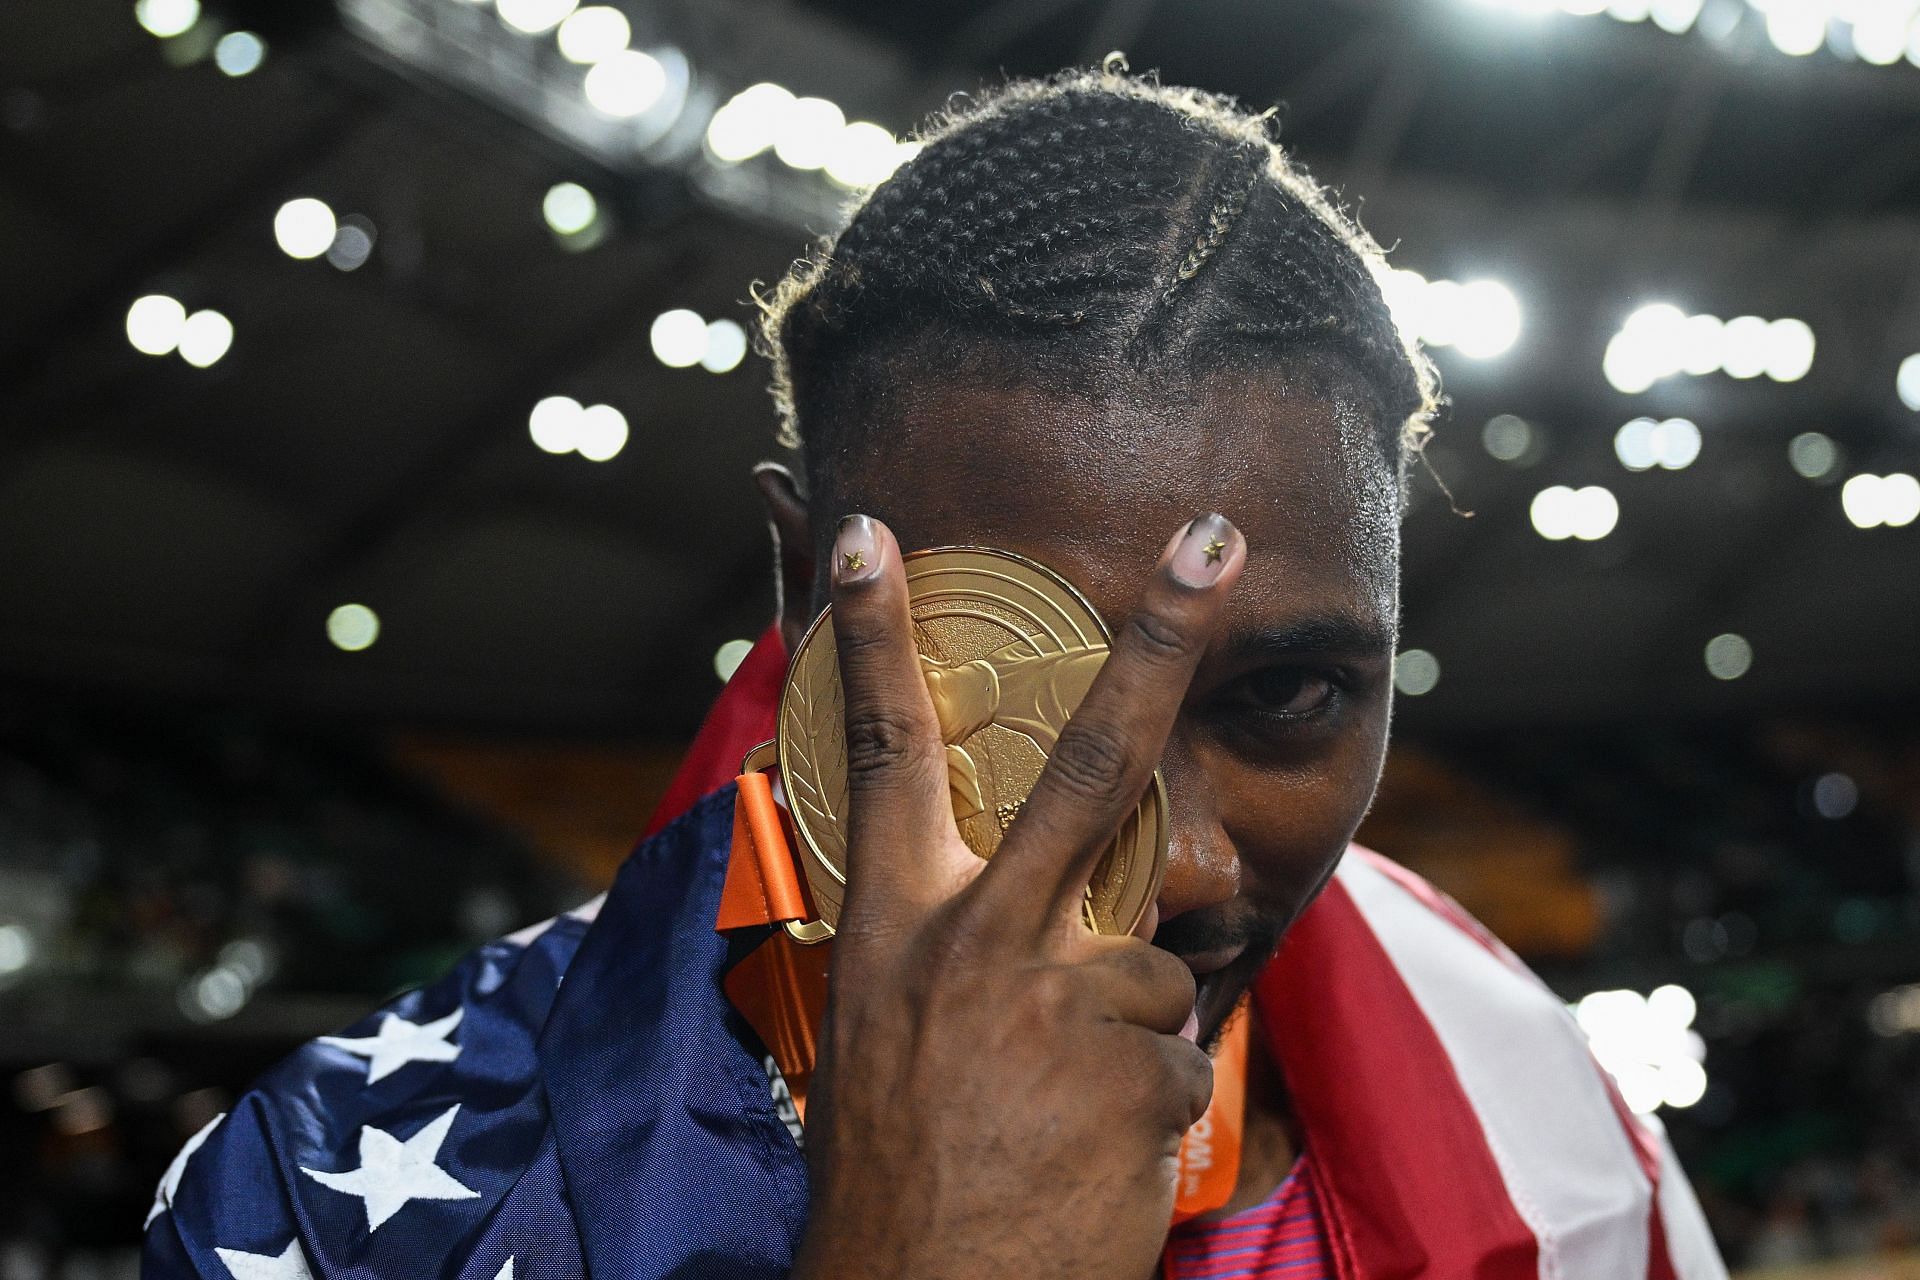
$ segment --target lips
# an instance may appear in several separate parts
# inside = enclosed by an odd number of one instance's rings
[[[1207,1009],[1212,988],[1217,985],[1214,976],[1226,968],[1243,953],[1244,947],[1225,947],[1190,955],[1182,955],[1178,957],[1194,973],[1196,980],[1196,994],[1193,1009],[1180,1033],[1182,1037],[1198,1043],[1201,1012]]]
[[[1244,952],[1244,945],[1217,948],[1193,954],[1185,954],[1178,956],[1198,978],[1203,978],[1228,966]]]

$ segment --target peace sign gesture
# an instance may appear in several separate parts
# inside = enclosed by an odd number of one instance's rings
[[[862,515],[841,522],[833,567],[834,626],[845,699],[849,794],[846,902],[838,924],[828,1012],[808,1116],[814,1207],[795,1276],[1138,1276],[1150,1273],[1170,1219],[1179,1141],[1211,1097],[1212,1064],[1192,1040],[1195,979],[1184,963],[1139,937],[1097,937],[1082,924],[1081,901],[1099,860],[1147,786],[1190,682],[1245,560],[1244,540],[1223,517],[1201,515],[1175,534],[1144,584],[1139,603],[990,863],[982,863],[961,838],[951,813],[944,748],[912,635],[900,549],[886,527]]]

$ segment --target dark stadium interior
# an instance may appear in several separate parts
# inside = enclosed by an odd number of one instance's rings
[[[748,468],[780,452],[758,357],[722,373],[662,363],[653,321],[672,308],[752,326],[751,292],[833,225],[844,191],[765,155],[724,167],[702,150],[619,152],[543,121],[551,59],[469,0],[205,0],[180,34],[158,36],[129,0],[15,0],[0,8],[0,1021],[0,1278],[126,1276],[152,1186],[183,1137],[299,1039],[336,1028],[481,940],[573,905],[605,882],[717,689],[716,649],[760,633],[773,611],[771,559]],[[1694,3],[1684,30],[1521,0],[1011,0],[931,6],[864,0],[630,0],[634,45],[685,53],[688,118],[770,81],[903,135],[956,91],[1126,52],[1133,68],[1280,108],[1281,137],[1348,200],[1397,266],[1436,280],[1500,279],[1519,301],[1518,340],[1491,359],[1436,351],[1449,403],[1410,485],[1402,641],[1433,678],[1403,681],[1388,779],[1364,837],[1454,892],[1573,1002],[1593,992],[1684,988],[1705,1053],[1705,1093],[1661,1109],[1734,1268],[1897,1256],[1920,1243],[1920,627],[1920,520],[1861,521],[1849,478],[1920,471],[1920,331],[1920,17],[1909,61],[1863,57],[1838,2],[1803,57],[1745,0]],[[1666,376],[1637,391],[1602,365],[1627,316],[1654,302],[1721,317],[1799,318],[1818,338],[1804,377]],[[129,304],[157,293],[229,318],[232,340],[204,368],[130,344]],[[528,413],[552,395],[619,407],[631,435],[603,462],[535,447]],[[369,243],[350,269],[276,245],[276,213],[293,198],[322,199]],[[487,93],[366,15],[445,11],[487,35],[445,47],[505,70]],[[1638,416],[1692,423],[1697,459],[1629,469],[1618,432]],[[1599,535],[1543,536],[1543,490],[1598,485],[1613,496]],[[560,182],[593,192],[595,220],[579,234],[543,222],[543,198]],[[378,614],[378,641],[353,652],[329,640],[329,612],[350,601]],[[217,39],[257,32],[265,60],[238,75],[215,60]]]

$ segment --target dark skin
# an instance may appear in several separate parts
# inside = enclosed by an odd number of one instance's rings
[[[1098,401],[1035,388],[923,387],[900,396],[880,446],[809,513],[784,470],[763,467],[759,479],[783,552],[783,628],[791,647],[831,587],[847,697],[850,783],[849,897],[838,937],[830,1010],[808,1118],[814,1206],[795,1276],[1144,1276],[1153,1272],[1171,1209],[1177,1143],[1211,1095],[1209,1044],[1286,929],[1323,886],[1371,801],[1386,747],[1398,586],[1397,487],[1372,433],[1372,397],[1329,365],[1214,373],[1178,386],[1117,376]],[[941,750],[908,632],[901,548],[970,543],[1002,547],[1047,563],[1077,585],[1117,632],[1112,655],[992,864],[974,859],[952,826]],[[1157,766],[1172,800],[1169,868],[1154,911],[1134,938],[1094,938],[1078,924],[1077,899],[1094,862]],[[1289,1171],[1298,1149],[1283,1086],[1255,1035],[1241,1176],[1227,1213],[1262,1201]],[[813,572],[820,554],[833,554],[831,575]]]

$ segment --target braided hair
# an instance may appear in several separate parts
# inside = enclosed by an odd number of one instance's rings
[[[1178,368],[1189,374],[1317,350],[1342,358],[1377,404],[1376,435],[1397,476],[1425,431],[1438,397],[1432,366],[1395,324],[1377,281],[1386,266],[1380,250],[1275,143],[1269,116],[1250,115],[1226,98],[1130,75],[1115,57],[1104,68],[1009,84],[933,121],[917,154],[867,196],[838,236],[799,262],[762,304],[757,347],[771,362],[782,443],[802,450],[812,494],[824,495],[836,457],[853,457],[860,430],[885,419],[890,392],[906,370],[1012,384],[1041,377],[1066,388],[1091,387],[1115,368]]]

